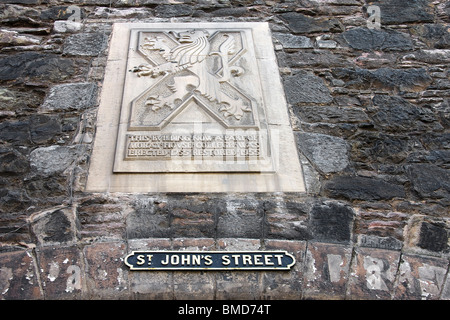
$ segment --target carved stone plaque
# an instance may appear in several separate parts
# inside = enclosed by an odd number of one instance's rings
[[[87,186],[87,190],[132,192],[155,191],[169,192],[248,191],[304,191],[302,174],[287,111],[269,30],[267,23],[171,23],[137,24],[118,23],[114,26],[98,117],[97,132]]]

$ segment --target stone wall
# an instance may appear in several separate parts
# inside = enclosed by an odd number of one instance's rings
[[[283,1],[209,0],[0,0],[0,295],[2,299],[148,299],[450,299],[449,256],[450,128],[450,2],[443,0],[377,0],[287,0]],[[84,192],[95,133],[96,115],[113,22],[154,22],[231,21],[268,21],[270,26],[307,186],[307,194],[93,194]],[[123,262],[125,254],[136,249],[240,250],[275,249],[287,250],[296,256],[297,264],[290,272],[130,272]],[[367,9],[370,4],[380,7],[381,29],[372,28]]]

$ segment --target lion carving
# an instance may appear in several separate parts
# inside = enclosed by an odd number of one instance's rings
[[[147,64],[138,66],[132,70],[140,77],[149,76],[155,78],[168,75],[172,75],[172,82],[167,86],[172,93],[164,98],[154,94],[147,99],[146,103],[154,112],[164,107],[175,108],[177,102],[183,101],[187,96],[193,93],[200,94],[209,101],[218,103],[224,117],[233,117],[238,120],[242,118],[245,112],[251,112],[250,106],[244,104],[239,100],[226,94],[222,88],[221,83],[227,82],[231,76],[240,76],[245,71],[240,67],[228,65],[228,55],[234,53],[235,49],[234,37],[227,35],[223,35],[224,40],[219,47],[219,52],[211,52],[211,45],[209,39],[209,33],[205,30],[191,30],[178,33],[170,32],[177,40],[178,44],[171,48],[162,37],[146,38],[140,48],[158,52],[167,62],[155,66]],[[210,72],[207,63],[207,56],[216,55],[220,57],[222,65],[222,75],[219,76]],[[181,72],[187,69],[192,72],[188,74]]]

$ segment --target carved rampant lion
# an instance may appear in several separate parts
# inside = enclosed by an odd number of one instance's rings
[[[240,76],[243,72],[243,68],[228,65],[228,55],[234,53],[235,48],[234,37],[227,35],[223,35],[224,40],[220,46],[218,52],[210,52],[211,45],[208,39],[209,33],[205,30],[189,30],[189,31],[177,33],[171,32],[178,40],[179,44],[171,49],[162,37],[149,38],[145,38],[145,42],[140,46],[145,50],[153,50],[158,52],[167,62],[156,66],[148,65],[141,65],[133,70],[139,77],[144,76],[158,77],[162,75],[173,74],[173,84],[167,85],[172,94],[167,97],[152,96],[147,99],[146,105],[151,105],[153,112],[165,106],[174,109],[176,101],[181,101],[191,92],[199,93],[210,101],[219,103],[221,106],[219,110],[226,117],[232,116],[239,121],[245,112],[251,111],[250,107],[224,93],[221,87],[221,82],[225,82],[229,80],[231,76]],[[212,55],[216,55],[220,57],[222,61],[222,76],[220,77],[209,72],[206,62],[206,58]],[[180,75],[181,71],[186,69],[190,70],[195,76],[191,75]]]

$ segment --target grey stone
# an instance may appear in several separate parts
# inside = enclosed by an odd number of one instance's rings
[[[241,238],[253,238],[260,239],[263,235],[262,223],[263,219],[263,211],[261,206],[255,201],[244,199],[235,199],[227,201],[227,211],[221,214],[219,214],[217,226],[217,237],[222,238],[230,238],[234,237]]]
[[[437,118],[431,110],[411,104],[406,100],[400,97],[383,95],[375,95],[373,99],[373,108],[369,108],[369,110],[371,117],[377,125],[387,131],[392,131],[396,132],[403,131],[411,132],[414,131],[421,131],[433,129],[439,130],[443,128],[436,122]]]
[[[34,150],[30,153],[30,160],[31,168],[36,174],[46,176],[57,174],[61,173],[69,167],[76,162],[78,157],[84,150],[81,145],[75,146],[55,146],[38,148]]]
[[[63,50],[63,54],[67,55],[80,56],[97,56],[103,52],[106,48],[107,42],[107,36],[100,32],[95,33],[84,33],[76,34],[69,36],[66,40],[64,44]]]
[[[397,89],[402,91],[411,92],[422,90],[432,83],[432,79],[424,68],[399,69],[385,68],[377,69],[373,71],[365,69],[355,68],[335,68],[333,71],[333,75],[338,78],[346,81],[345,87],[349,88],[358,89],[380,88],[383,89]]]
[[[344,31],[344,26],[336,19],[315,19],[307,16],[300,13],[294,12],[288,12],[280,15],[280,17],[288,23],[289,29],[295,33],[305,33],[303,34],[318,32],[337,32]]]
[[[450,192],[450,173],[449,169],[443,169],[435,165],[429,164],[414,164],[408,166],[407,171],[410,180],[412,185],[413,190],[417,192],[420,197],[425,198],[441,198],[448,197]]]
[[[410,50],[414,47],[412,41],[403,34],[399,32],[390,30],[382,30],[363,28],[353,28],[343,33],[342,35],[345,40],[352,48],[365,51],[381,50],[385,51]]]
[[[135,211],[131,213],[127,216],[127,235],[129,239],[140,238],[167,238],[171,237],[170,218],[169,213],[157,209],[157,204],[153,203],[151,199],[143,200],[137,202],[135,206]]]
[[[433,9],[431,6],[429,1],[425,0],[411,0],[407,1],[399,0],[379,0],[375,1],[371,1],[371,5],[376,5],[380,7],[381,15],[381,25],[396,25],[404,23],[423,22],[432,22],[434,18],[433,13]]]
[[[30,143],[29,122],[27,121],[5,121],[0,124],[0,141],[9,142],[9,143],[25,145]]]
[[[403,246],[403,242],[399,240],[392,237],[384,237],[369,235],[365,235],[363,234],[358,237],[358,245],[362,247],[378,248],[382,249],[395,250],[401,250]]]
[[[344,108],[333,106],[302,106],[300,107],[294,108],[294,112],[302,121],[312,123],[324,122],[329,123],[366,123],[370,121],[366,113],[362,110],[358,108]]]
[[[169,5],[161,4],[163,5],[158,5],[155,10],[156,14],[156,16],[161,17],[168,18],[180,16],[188,16],[192,14],[194,9],[190,6],[186,4],[177,4]]]
[[[64,242],[71,242],[76,240],[75,216],[71,208],[60,207],[50,209],[43,212],[35,213],[32,217],[31,222],[32,220],[31,228],[34,235],[41,245],[46,245]]]
[[[326,174],[338,172],[342,171],[349,165],[347,149],[348,147],[344,139],[336,137],[322,134],[312,133],[297,133],[297,144],[300,150],[319,171]]]
[[[414,26],[410,29],[412,33],[419,36],[421,40],[423,40],[430,47],[438,49],[445,49],[450,48],[450,33],[447,26],[440,24],[422,24]]]
[[[273,35],[282,45],[285,49],[294,49],[309,48],[313,48],[313,44],[309,37],[303,36],[297,36],[289,34],[278,33],[274,33]]]
[[[0,173],[17,174],[24,173],[28,171],[29,167],[29,163],[25,156],[16,150],[11,148],[0,147]]]
[[[65,58],[62,58],[56,55],[33,52],[25,52],[0,58],[0,80],[18,80],[23,77],[29,78],[31,80],[44,80],[47,82],[62,81],[74,75],[75,73],[75,64],[73,60]]]
[[[351,240],[351,233],[355,214],[351,207],[336,201],[326,201],[317,203],[311,208],[308,226],[309,225],[314,239],[322,241],[338,243],[349,243]]]
[[[33,143],[40,144],[50,142],[55,139],[56,136],[61,133],[62,130],[60,121],[57,117],[44,115],[36,115],[31,117],[30,128],[30,136]]]
[[[304,71],[300,71],[295,75],[287,77],[284,82],[284,85],[288,102],[291,104],[304,103],[322,103],[326,104],[332,102],[332,97],[329,90],[322,79],[310,73]]]
[[[358,177],[346,176],[335,176],[324,184],[323,188],[325,192],[329,197],[338,198],[342,198],[350,200],[389,200],[397,197],[404,198],[406,195],[403,186],[390,183],[377,178]]]
[[[63,84],[52,87],[41,108],[45,111],[81,110],[96,104],[97,89],[97,85],[93,83],[72,83],[70,84]]]

